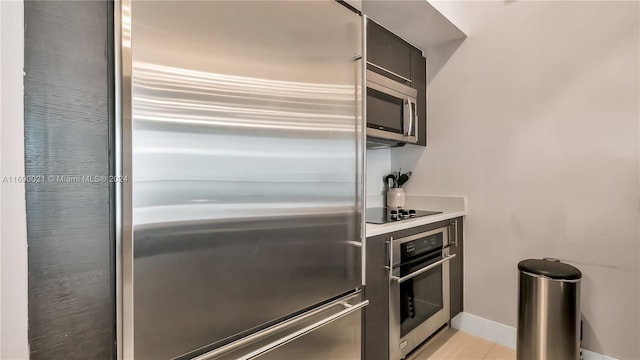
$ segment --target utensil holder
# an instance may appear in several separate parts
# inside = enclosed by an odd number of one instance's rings
[[[405,196],[404,189],[402,188],[390,188],[387,192],[387,206],[390,208],[400,208],[405,206]]]

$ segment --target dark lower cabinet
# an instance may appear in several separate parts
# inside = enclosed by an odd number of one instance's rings
[[[411,47],[411,79],[412,81],[410,86],[418,91],[417,97],[418,131],[418,145],[425,146],[427,145],[427,95],[426,87],[427,69],[426,58],[422,56],[422,51],[419,49]]]
[[[366,243],[366,273],[365,298],[369,300],[369,304],[364,310],[364,360],[389,360],[389,276],[388,271],[385,267],[388,262],[387,254],[388,248],[388,242],[393,234],[384,234],[379,236],[368,237]]]
[[[450,248],[450,254],[454,254],[457,256],[451,260],[449,264],[450,274],[450,313],[451,319],[463,311],[463,266],[464,262],[463,245],[463,218],[451,219],[450,244],[453,244]]]

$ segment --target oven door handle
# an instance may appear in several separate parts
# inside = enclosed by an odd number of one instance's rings
[[[449,261],[453,258],[456,257],[456,253],[451,255],[445,256],[444,258],[436,262],[418,270],[407,275],[402,277],[398,277],[393,275],[389,275],[391,279],[396,281],[399,283],[401,283],[412,278],[417,276],[430,270],[437,266]]]

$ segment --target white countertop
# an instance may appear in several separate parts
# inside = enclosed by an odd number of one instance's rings
[[[410,208],[419,210],[440,211],[443,213],[384,224],[366,224],[366,236],[369,237],[406,229],[409,228],[433,223],[467,215],[466,206],[466,199],[462,197],[427,196],[423,195],[414,195],[406,194],[406,204],[405,208]]]

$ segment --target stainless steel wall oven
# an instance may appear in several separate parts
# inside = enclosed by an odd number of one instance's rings
[[[447,226],[437,229],[398,239],[391,238],[388,243],[389,249],[388,253],[389,289],[389,343],[390,359],[401,359],[449,321],[450,315],[449,303],[449,262],[455,255],[449,255],[449,242]]]

